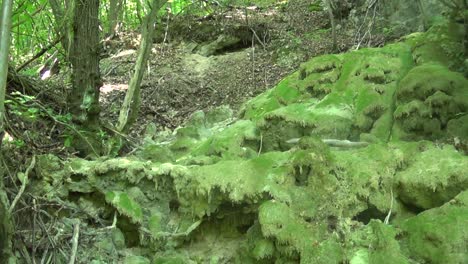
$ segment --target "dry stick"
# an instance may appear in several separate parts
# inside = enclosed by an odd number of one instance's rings
[[[45,264],[46,258],[48,254],[49,250],[49,246],[48,244],[45,250],[42,259],[41,257],[41,262],[39,263],[44,264]]]
[[[104,74],[103,78],[107,77],[110,73],[118,67],[121,66],[122,63],[117,63],[116,65],[110,68],[110,70],[108,70],[108,72]]]
[[[391,202],[389,211],[384,221],[384,224],[388,224],[390,219],[393,207],[393,191],[391,188],[390,193],[391,191]]]
[[[111,226],[109,226],[103,227],[97,230],[98,232],[100,231],[111,230],[116,228],[117,220],[117,210],[116,212],[115,210],[114,215],[113,221]]]
[[[263,142],[263,136],[261,133],[260,138],[260,144],[258,154],[257,156],[260,156],[262,150]]]
[[[163,44],[167,43],[166,42],[169,28],[169,13],[168,11],[166,22],[166,26],[164,35]]]
[[[262,46],[264,50],[266,50],[266,46],[264,42],[262,42],[256,32],[256,31],[251,28],[250,29],[253,33],[253,34],[257,40]]]
[[[360,24],[359,29],[358,27],[355,39],[355,42],[358,42],[358,44],[356,48],[356,50],[358,50],[362,41],[362,39],[366,36],[364,35],[361,39],[361,30],[364,24],[367,19],[369,11],[372,6],[373,3],[371,3],[367,6],[365,15],[363,19],[364,22]]]
[[[254,36],[252,36],[252,42],[251,40],[252,44],[252,68],[253,80],[255,80],[255,51],[254,40]],[[254,82],[255,84],[255,81]]]
[[[75,223],[74,228],[72,240],[72,252],[70,257],[69,264],[74,264],[75,262],[78,246],[79,232],[80,222],[79,219],[77,223]]]
[[[36,161],[35,155],[34,155],[31,162],[26,171],[24,174],[24,179],[22,180],[22,184],[19,191],[13,201],[9,209],[9,213],[11,214],[17,202],[18,202],[24,191],[28,181],[28,177],[31,170],[34,168]]]
[[[369,145],[369,143],[367,142],[353,142],[348,140],[330,139],[321,139],[322,142],[331,147],[335,147],[352,148],[357,147],[355,148],[361,147],[365,147]],[[288,140],[287,139],[286,143],[291,144],[297,144],[300,140],[300,138],[293,138]]]
[[[36,263],[35,259],[36,247],[36,238],[35,234],[37,213],[36,208],[36,199],[33,199],[33,213],[34,211],[33,218],[33,225],[31,237],[32,243],[32,254],[31,258],[33,263],[34,264]]]
[[[17,68],[16,71],[18,72],[25,68],[26,67],[32,62],[39,58],[44,54],[51,49],[56,45],[62,40],[62,37],[58,37],[56,40],[47,46],[45,47],[30,59]]]

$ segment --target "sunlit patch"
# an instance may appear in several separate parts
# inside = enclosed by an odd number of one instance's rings
[[[7,132],[5,132],[3,138],[3,142],[11,142],[15,140],[12,135],[11,135]]]
[[[130,49],[129,50],[125,50],[120,52],[117,54],[111,57],[113,58],[117,58],[131,55],[136,53],[136,50]]]
[[[101,94],[103,94],[105,95],[113,91],[124,91],[128,89],[128,85],[126,84],[111,84],[105,83],[100,89]]]

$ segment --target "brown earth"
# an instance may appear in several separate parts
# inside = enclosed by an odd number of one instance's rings
[[[141,88],[142,102],[139,117],[131,132],[133,136],[141,135],[147,124],[154,123],[160,129],[173,129],[183,124],[192,113],[198,110],[207,110],[220,105],[229,105],[234,111],[238,110],[242,103],[272,87],[296,68],[302,62],[314,56],[327,53],[331,50],[329,25],[325,12],[310,12],[305,10],[306,6],[292,6],[280,12],[275,7],[267,9],[249,8],[247,23],[243,11],[234,9],[205,19],[195,18],[171,21],[169,26],[163,26],[154,40],[161,41],[153,45],[150,61],[144,76]],[[126,33],[109,43],[111,56],[100,61],[104,85],[101,90],[102,116],[111,123],[115,123],[136,61],[136,53],[138,33]],[[200,51],[217,40],[221,35],[241,39],[234,44],[228,44],[208,55],[200,55]],[[350,38],[341,33],[339,40],[341,50],[347,50],[350,46]]]

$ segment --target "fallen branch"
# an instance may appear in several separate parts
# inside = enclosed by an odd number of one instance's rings
[[[75,263],[76,255],[78,247],[79,232],[80,222],[78,219],[76,224],[75,222],[74,228],[72,240],[72,250],[69,262],[69,264],[73,264]]]
[[[369,143],[367,142],[354,142],[347,140],[328,139],[322,139],[323,142],[328,145],[334,147],[346,147],[350,148],[357,147],[365,147],[369,145]]]
[[[328,139],[322,139],[322,142],[328,145],[328,146],[335,147],[354,148],[365,147],[369,145],[369,143],[367,142],[353,142],[348,140]],[[293,138],[288,140],[287,139],[286,143],[293,144],[297,144],[300,140],[300,138]]]
[[[261,133],[260,138],[260,144],[257,156],[261,156],[260,155],[262,151],[263,143],[263,136]]]
[[[390,208],[388,213],[384,221],[384,224],[388,224],[390,219],[393,208],[393,191],[394,190],[390,189],[391,195],[391,199]]]
[[[11,214],[17,202],[18,202],[24,191],[28,182],[28,179],[30,171],[34,168],[36,161],[36,159],[34,155],[31,162],[31,163],[26,170],[26,171],[24,174],[24,178],[21,180],[22,184],[19,191],[15,197],[9,209],[9,213]]]

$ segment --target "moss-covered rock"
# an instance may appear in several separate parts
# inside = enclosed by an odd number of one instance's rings
[[[399,198],[406,204],[421,209],[428,209],[440,206],[449,201],[462,191],[468,189],[468,159],[457,151],[452,147],[447,146],[442,149],[437,148],[433,146],[428,146],[428,148],[420,152],[411,159],[404,170],[400,171],[396,174],[396,183]]]
[[[401,225],[402,232],[401,242],[402,248],[407,255],[411,256],[412,259],[420,263],[428,262],[433,263],[466,263],[467,258],[466,251],[466,246],[468,242],[468,191],[464,191],[452,200],[440,207],[429,210],[422,213],[415,217],[409,219]]]
[[[449,122],[454,122],[468,111],[468,81],[460,74],[449,70],[445,67],[437,64],[426,64],[412,69],[400,83],[397,92],[397,105],[394,115],[396,123],[396,135],[404,139],[420,139],[424,138],[435,139],[447,137],[446,129]]]
[[[439,55],[427,55],[421,39],[435,40],[429,44],[434,47],[446,41],[434,36],[441,27],[426,34],[410,37],[404,41],[376,49],[365,49],[337,55],[327,55],[314,58],[270,90],[246,103],[239,119],[233,119],[230,109],[220,108],[208,113],[196,112],[186,125],[169,134],[151,135],[136,156],[95,160],[71,159],[64,162],[54,157],[41,157],[36,168],[39,194],[49,191],[69,201],[70,206],[78,209],[89,222],[99,219],[116,225],[120,231],[109,233],[89,248],[98,248],[123,260],[147,263],[152,256],[152,263],[409,263],[462,263],[467,239],[466,227],[468,174],[468,158],[447,143],[449,138],[460,141],[466,139],[467,81],[463,76],[449,69]],[[445,142],[422,141],[436,138]]]
[[[349,260],[351,264],[384,263],[406,264],[412,262],[405,256],[400,248],[400,245],[396,238],[398,232],[394,227],[384,224],[380,221],[376,220],[372,220],[368,225],[358,230],[350,236],[350,241],[348,242],[351,247],[349,254],[350,258]]]

